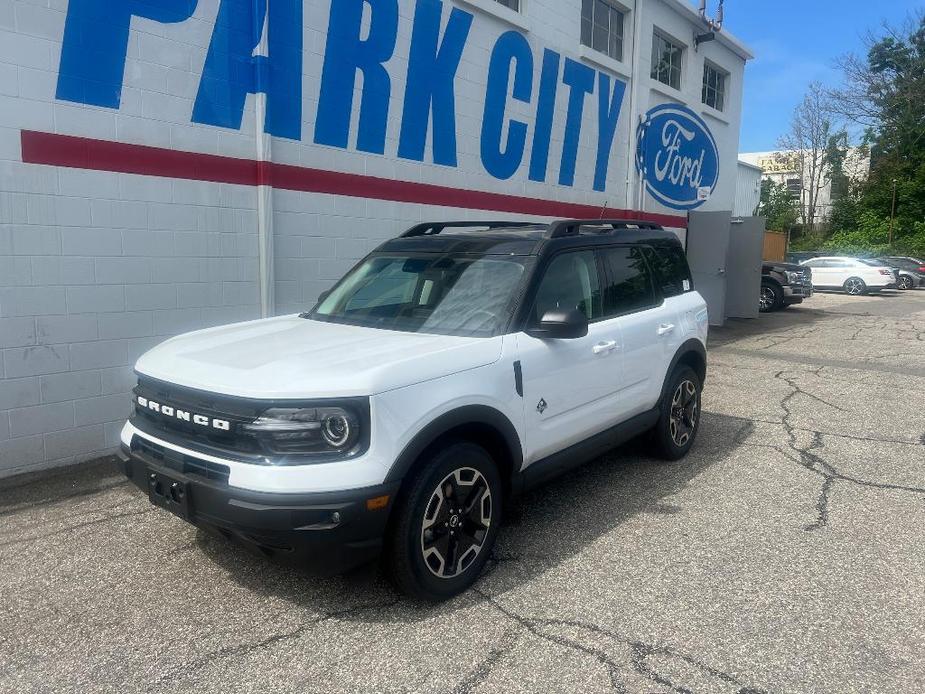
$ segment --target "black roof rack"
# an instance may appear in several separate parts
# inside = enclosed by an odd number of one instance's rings
[[[622,230],[645,230],[662,231],[663,227],[656,223],[642,220],[622,219],[566,219],[555,221],[549,224],[525,221],[470,221],[424,222],[411,228],[400,236],[404,238],[438,235],[448,229],[478,229],[483,228],[488,231],[503,229],[514,230],[528,228],[545,231],[544,238],[549,239],[562,238],[579,235],[584,228],[595,234],[607,234]]]
[[[639,220],[615,219],[592,219],[582,220],[575,219],[571,220],[560,220],[550,224],[546,236],[551,239],[571,236],[580,234],[582,227],[589,227],[598,229],[597,233],[611,233],[615,231],[629,229],[652,230],[663,230],[662,226],[656,223]]]
[[[432,235],[437,235],[446,229],[485,228],[489,230],[518,228],[538,226],[537,222],[515,221],[453,221],[451,222],[427,222],[416,225],[402,234],[400,238],[407,238]]]

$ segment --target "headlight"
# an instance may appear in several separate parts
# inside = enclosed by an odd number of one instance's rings
[[[787,271],[786,274],[789,283],[794,284],[799,284],[803,282],[804,276],[803,272],[799,271]]]
[[[361,408],[345,405],[293,408],[272,408],[265,411],[252,423],[242,425],[243,433],[254,436],[267,453],[282,455],[316,454],[325,458],[353,457],[363,452],[368,438],[368,431],[364,431],[364,423],[368,418],[368,407],[365,413]]]

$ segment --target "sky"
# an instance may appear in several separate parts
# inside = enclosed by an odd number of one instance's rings
[[[740,0],[725,0],[725,28],[751,48],[756,57],[746,68],[740,152],[775,150],[778,137],[786,131],[794,108],[804,95],[807,85],[814,80],[833,85],[840,83],[840,74],[835,64],[838,57],[848,53],[864,53],[864,36],[869,30],[880,31],[884,21],[899,25],[916,12],[925,10],[925,0]],[[715,13],[717,0],[708,0],[709,14]]]

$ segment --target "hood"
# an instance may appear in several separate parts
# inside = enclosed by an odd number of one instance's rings
[[[167,382],[215,393],[263,399],[302,399],[332,397],[368,396],[493,363],[501,357],[502,338],[472,338],[399,332],[321,322],[293,316],[286,316],[197,331],[171,339],[143,355],[136,364],[139,373]]]
[[[808,267],[800,264],[786,262],[770,261],[764,261],[764,268],[772,268],[783,271],[799,271],[812,269]]]

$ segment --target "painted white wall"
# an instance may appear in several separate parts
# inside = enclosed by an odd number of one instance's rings
[[[415,3],[401,0],[396,54],[387,66],[392,82],[388,139],[384,156],[355,151],[357,108],[348,150],[316,145],[312,141],[331,0],[304,0],[303,139],[258,137],[257,97],[249,97],[240,131],[191,123],[191,115],[220,0],[199,0],[192,19],[171,25],[138,18],[132,19],[120,109],[88,106],[55,98],[68,1],[37,3],[26,0],[0,0],[0,475],[75,462],[113,450],[129,406],[133,361],[151,346],[182,331],[260,316],[262,299],[278,313],[305,310],[321,292],[378,243],[422,219],[519,218],[523,215],[267,189],[262,203],[254,187],[22,163],[21,131],[26,130],[254,160],[259,154],[277,163],[600,207],[638,209],[633,156],[638,116],[656,104],[674,102],[689,105],[708,122],[720,150],[720,180],[714,195],[701,209],[730,210],[734,201],[743,73],[748,51],[727,34],[694,50],[693,37],[704,29],[687,0],[620,0],[627,11],[625,61],[619,63],[580,45],[580,0],[524,0],[521,15],[512,15],[491,0],[446,0],[443,15],[455,6],[475,15],[456,83],[459,167],[403,161],[396,154]],[[512,30],[524,33],[533,50],[537,82],[544,47],[628,81],[604,193],[592,190],[597,126],[596,94],[587,99],[574,187],[557,184],[567,93],[559,88],[547,183],[528,181],[531,131],[522,167],[506,182],[488,176],[479,156],[479,136],[490,50],[501,33]],[[655,26],[685,44],[683,88],[676,91],[649,78],[652,34]],[[701,104],[701,77],[705,58],[729,71],[726,112],[718,113]],[[511,102],[507,115],[533,123],[535,106]],[[633,65],[635,12],[641,12],[638,65]],[[641,207],[649,212],[675,214],[647,197]],[[265,261],[261,272],[259,228],[265,230]],[[260,275],[274,278],[261,295]]]

